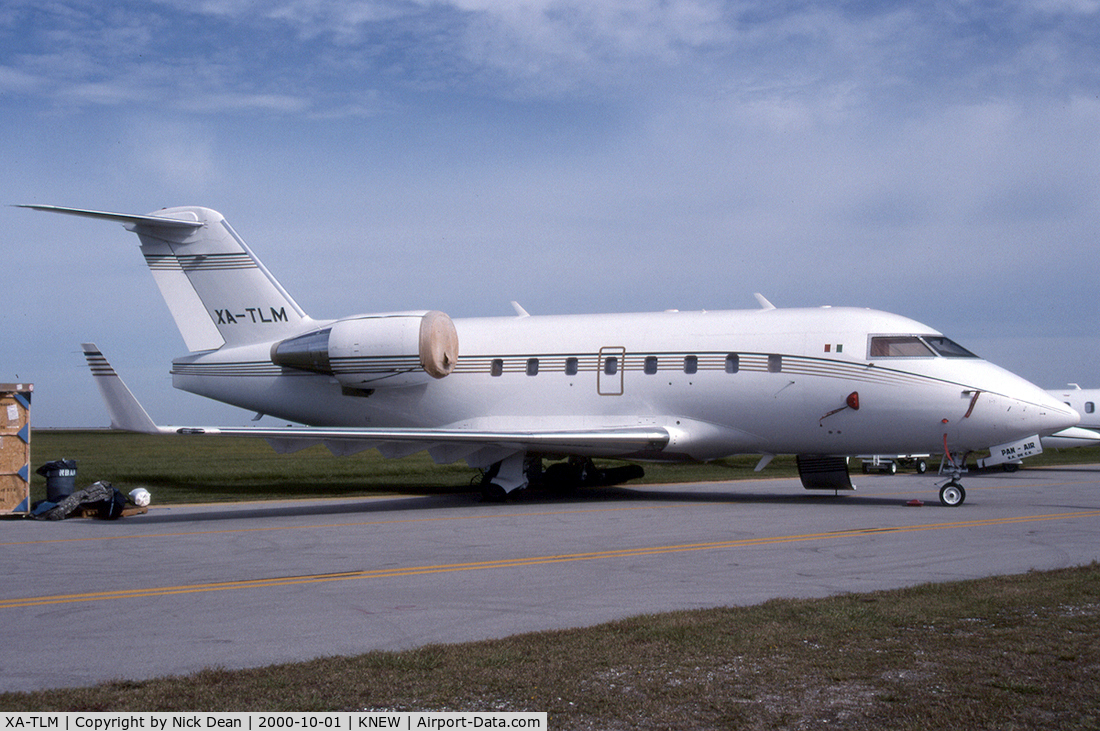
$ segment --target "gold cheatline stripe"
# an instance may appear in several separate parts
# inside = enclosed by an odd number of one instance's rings
[[[870,535],[887,532],[897,533],[991,526],[1077,518],[1100,517],[1100,509],[1081,512],[978,520],[896,527],[852,529],[823,533],[622,549],[570,554],[564,554],[452,564],[418,566],[392,569],[380,569],[187,585],[0,600],[0,609],[80,602],[176,595],[192,593],[296,585],[334,581],[355,580],[519,567],[581,561],[622,558],[706,550],[712,550]]]

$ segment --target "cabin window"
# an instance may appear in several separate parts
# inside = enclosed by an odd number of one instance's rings
[[[534,376],[538,374],[539,366],[539,358],[528,358],[526,365],[526,374],[529,376]]]
[[[689,355],[684,358],[683,369],[685,374],[695,374],[698,370],[698,357],[694,355]]]
[[[618,365],[618,359],[614,356],[605,357],[604,368],[605,375],[612,376],[617,375]]]
[[[499,358],[491,360],[491,365],[490,372],[493,377],[501,376],[503,372],[503,360]]]
[[[646,356],[644,363],[644,373],[651,375],[656,374],[658,370],[658,360],[656,356]]]
[[[737,373],[739,370],[739,355],[730,353],[725,357],[725,372],[731,374]]]
[[[578,371],[578,358],[574,357],[568,357],[565,362],[565,371],[566,375],[573,376],[577,375]]]
[[[777,354],[768,355],[768,372],[773,373],[778,373],[782,372],[782,356]]]
[[[1090,414],[1094,413],[1095,409],[1095,403],[1090,401],[1085,403],[1084,407],[1085,413]]]

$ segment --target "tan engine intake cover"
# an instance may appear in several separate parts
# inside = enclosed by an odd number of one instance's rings
[[[439,311],[429,311],[422,317],[419,332],[419,352],[420,360],[425,372],[437,379],[445,377],[453,371],[458,358],[458,336],[452,320],[447,314]]]

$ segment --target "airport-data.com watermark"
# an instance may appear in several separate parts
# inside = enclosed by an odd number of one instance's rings
[[[547,712],[420,712],[388,711],[338,713],[182,712],[176,713],[154,712],[147,713],[117,712],[75,713],[22,713],[0,712],[0,731],[169,731],[231,729],[246,731],[367,731],[375,729],[399,729],[405,731],[463,729],[547,729]]]

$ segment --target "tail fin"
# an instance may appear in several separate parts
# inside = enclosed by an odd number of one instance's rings
[[[47,206],[24,206],[32,209],[121,222],[141,240],[141,250],[189,350],[193,352],[280,339],[300,332],[309,320],[307,316],[228,224],[219,212],[199,207],[181,207],[165,209],[149,215],[134,215]]]
[[[101,394],[107,406],[111,421],[111,428],[127,431],[152,434],[164,433],[162,429],[157,426],[150,417],[96,346],[91,343],[84,343],[81,348]]]

